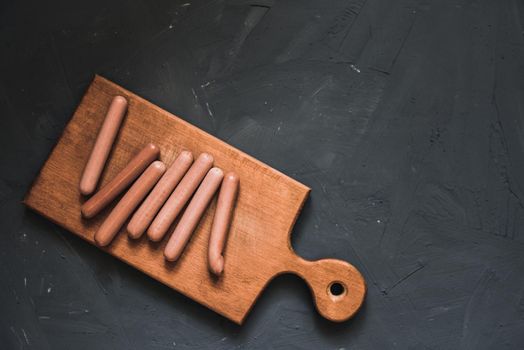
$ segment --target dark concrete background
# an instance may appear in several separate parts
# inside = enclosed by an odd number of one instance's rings
[[[0,3],[0,114],[1,146],[0,213],[2,220],[0,252],[0,348],[5,349],[202,349],[250,348],[367,349],[520,349],[524,348],[524,27],[524,2],[513,0],[246,1],[10,1]],[[362,271],[369,286],[366,304],[354,320],[336,325],[317,315],[307,286],[295,276],[282,276],[269,285],[242,328],[132,269],[27,210],[20,203],[95,73],[105,76],[313,188],[312,194],[293,233],[293,247],[306,259],[333,257],[350,261]]]

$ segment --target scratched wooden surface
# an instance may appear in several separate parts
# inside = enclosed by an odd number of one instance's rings
[[[232,348],[371,349],[523,349],[524,229],[524,151],[522,145],[523,1],[403,0],[258,1],[196,0],[46,2],[5,0],[0,5],[0,131],[1,135],[0,212],[2,224],[0,303],[0,343],[9,348],[32,347],[59,349],[83,346],[90,349],[228,349]],[[299,278],[283,275],[269,284],[242,327],[156,282],[31,212],[20,203],[74,111],[95,73],[105,76],[313,189],[293,230],[291,245],[299,255],[310,260],[330,256],[352,262],[363,274],[369,286],[363,309],[349,322],[335,325],[316,314],[309,290]]]

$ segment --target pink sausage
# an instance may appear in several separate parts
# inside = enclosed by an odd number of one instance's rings
[[[215,167],[208,172],[188,206],[170,238],[165,248],[164,253],[165,259],[169,261],[176,261],[180,256],[207,207],[213,196],[217,190],[223,178],[223,171],[220,169]]]
[[[208,253],[208,264],[211,272],[218,276],[222,274],[224,267],[224,259],[222,255],[223,250],[227,236],[236,199],[238,191],[239,181],[238,175],[230,171],[224,178],[221,187],[213,220],[209,242]]]
[[[117,204],[101,225],[95,234],[94,238],[97,245],[102,246],[108,246],[119,231],[124,223],[157,182],[164,172],[166,168],[163,162],[159,161],[155,161],[149,166]]]
[[[81,209],[82,215],[86,218],[91,218],[97,214],[111,202],[115,198],[127,188],[137,177],[141,175],[145,168],[159,156],[160,152],[159,148],[153,144],[148,144],[129,162],[127,166],[108,183],[87,201],[83,205]]]
[[[115,96],[110,105],[103,123],[101,127],[82,176],[79,187],[80,191],[83,195],[88,195],[94,192],[100,177],[123,119],[127,109],[127,100],[121,96]]]
[[[147,233],[149,238],[153,241],[158,241],[162,239],[185,205],[189,200],[206,174],[213,165],[214,159],[210,154],[202,153],[188,171],[157,215],[148,229]]]
[[[193,156],[191,152],[183,150],[159,181],[143,203],[133,216],[127,227],[128,235],[132,238],[139,238],[146,230],[157,213],[190,167],[193,161]]]

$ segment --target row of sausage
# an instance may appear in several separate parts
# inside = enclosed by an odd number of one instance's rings
[[[139,239],[145,232],[151,241],[161,241],[187,204],[185,211],[170,236],[164,251],[164,257],[169,261],[176,261],[181,255],[205,211],[215,194],[220,189],[216,209],[213,219],[208,248],[208,263],[210,271],[216,275],[221,275],[224,269],[223,251],[239,187],[239,177],[233,172],[224,173],[219,167],[213,167],[214,157],[207,153],[200,154],[195,161],[192,152],[182,151],[169,167],[159,160],[160,150],[155,144],[148,144],[110,181],[83,204],[81,210],[83,217],[92,218],[128,188],[128,190],[112,210],[98,229],[94,238],[97,245],[108,246],[128,219],[127,232],[130,238]],[[115,96],[108,110],[81,178],[79,188],[81,193],[86,196],[91,195],[95,190],[119,129],[127,110],[127,100],[121,96]]]

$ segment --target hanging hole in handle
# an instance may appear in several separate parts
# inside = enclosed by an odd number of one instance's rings
[[[338,281],[333,281],[328,287],[328,294],[333,301],[335,301],[339,300],[344,297],[347,292],[347,289],[343,283]]]

